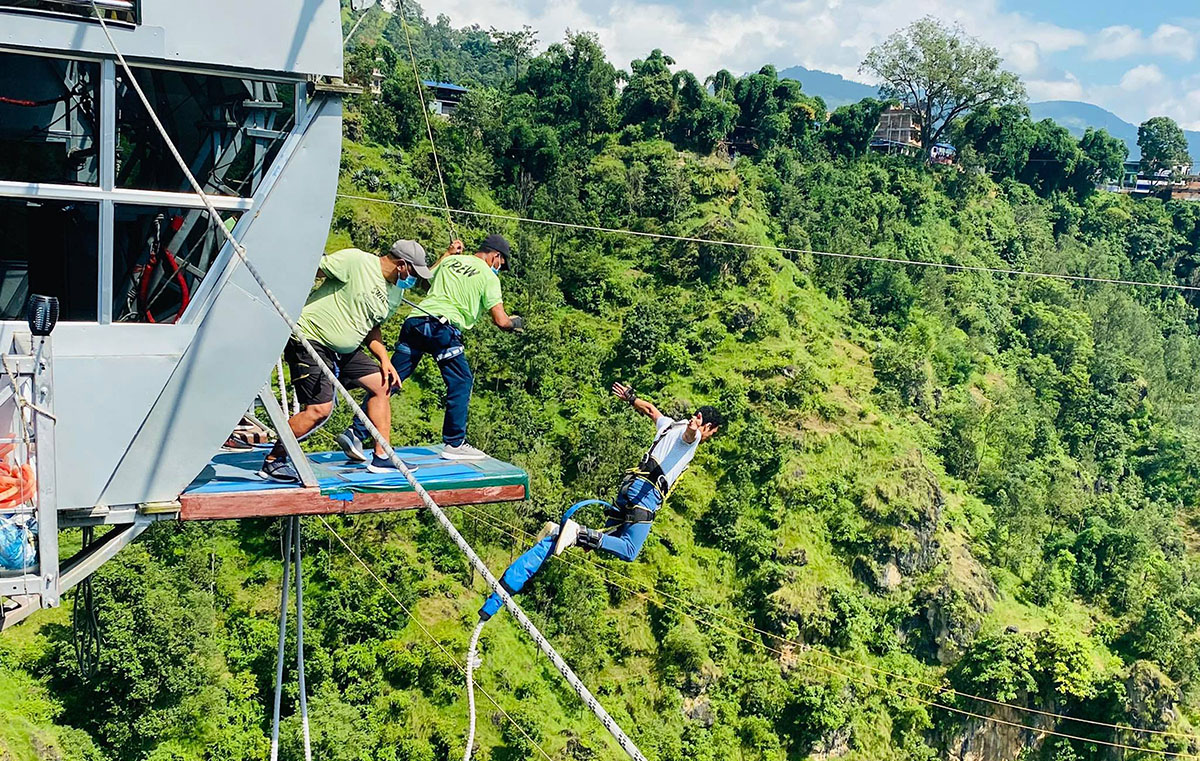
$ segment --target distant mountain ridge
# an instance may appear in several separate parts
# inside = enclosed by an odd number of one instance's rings
[[[1082,136],[1087,128],[1101,128],[1125,142],[1130,150],[1130,159],[1141,157],[1137,142],[1138,127],[1097,105],[1076,101],[1055,100],[1028,103],[1032,118],[1037,121],[1049,118],[1065,127],[1075,136]],[[801,82],[806,93],[822,97],[831,110],[843,105],[878,95],[877,88],[823,71],[808,69],[802,66],[794,66],[779,71],[779,76],[794,79]],[[1200,131],[1185,130],[1191,156],[1200,165]]]

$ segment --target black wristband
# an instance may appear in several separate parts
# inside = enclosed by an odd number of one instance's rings
[[[628,391],[626,395],[625,400],[631,405],[638,399],[638,395],[636,391],[631,387]]]

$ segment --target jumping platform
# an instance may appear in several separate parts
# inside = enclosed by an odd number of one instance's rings
[[[337,514],[398,510],[420,507],[420,499],[401,473],[373,474],[361,464],[349,462],[342,452],[325,452],[308,455],[318,486],[300,487],[266,480],[256,475],[267,451],[261,450],[217,454],[180,497],[180,520],[232,519],[292,515]],[[440,506],[466,505],[525,500],[529,481],[527,473],[515,466],[492,458],[476,461],[451,461],[440,458],[440,447],[411,447],[395,449],[406,464],[417,467],[413,475]]]

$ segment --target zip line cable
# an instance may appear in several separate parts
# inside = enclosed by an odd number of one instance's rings
[[[1079,275],[1040,272],[1008,268],[925,261],[891,257],[844,253],[703,238],[698,237],[649,232],[523,217],[518,215],[489,213],[351,194],[339,193],[339,198],[377,203],[513,222],[533,224],[600,233],[691,243],[796,254],[803,254],[831,258],[905,265],[959,271],[998,274],[1091,283],[1144,287],[1185,292],[1200,292],[1200,286],[1195,286]]]
[[[811,657],[804,657],[805,662],[814,668],[858,683],[870,689],[913,700],[925,705],[979,720],[1076,741],[1131,751],[1141,752],[1190,761],[1200,761],[1200,756],[1179,752],[1144,747],[1080,736],[1052,729],[1045,729],[955,707],[896,689],[870,683],[864,678],[855,676],[842,670],[815,662]],[[696,623],[725,632],[746,643],[783,657],[791,655],[786,651],[751,638],[737,631],[692,614],[687,611],[607,578],[600,572],[596,563],[589,558],[588,563],[598,579],[649,602],[666,608]],[[801,643],[796,643],[743,624],[742,625],[759,633],[772,636],[795,647],[806,656],[820,654],[858,666],[867,666],[859,662],[840,659],[832,653],[818,651]],[[482,522],[497,531],[519,541],[520,537],[492,523],[485,517]],[[567,565],[582,567],[584,563],[568,560],[566,556],[554,556]],[[1137,728],[1100,724],[1118,730],[1135,730]],[[880,670],[874,670],[885,676],[905,677]],[[1069,719],[1073,718],[1049,713],[1044,714],[1050,717]],[[1017,705],[998,703],[1008,708],[1021,709]],[[528,536],[528,532],[518,528],[516,530]],[[1196,739],[1191,736],[1179,734],[1183,738]]]
[[[1063,721],[1070,721],[1108,729],[1193,740],[1197,740],[1197,735],[1180,732],[1127,726],[1067,715],[1006,702],[923,681],[917,678],[879,668],[866,663],[842,657],[832,652],[825,654],[831,659],[852,666],[860,667],[882,676],[903,681],[944,694],[973,700],[992,705]],[[723,613],[711,606],[701,606],[609,567],[605,567],[606,571],[663,597],[671,599],[682,605],[704,608],[704,612],[765,637],[773,639],[784,645],[804,650],[812,650],[812,646],[763,629]],[[515,531],[525,535],[526,540],[531,539],[533,535],[493,514],[479,511],[481,515],[511,530],[502,532],[520,541],[511,531]],[[602,574],[600,563],[585,554],[584,558],[596,574]],[[610,583],[606,576],[600,575],[606,583]]]
[[[578,696],[633,761],[645,761],[644,755],[522,610],[433,499],[390,445],[390,437],[381,433],[319,354],[275,295],[257,268],[249,259],[244,247],[224,225],[218,225],[239,260],[325,377],[348,404],[356,417],[383,448],[392,465],[401,473],[455,544],[504,603],[519,624],[547,656]],[[215,219],[217,212],[210,199],[198,182],[162,124],[116,43],[94,0],[91,5],[111,47],[153,123],[196,193]]]
[[[362,567],[380,587],[418,627],[423,634],[462,672],[466,674],[466,670],[454,656],[425,626],[421,621],[398,597],[391,589],[351,547],[343,538],[326,520],[324,516],[318,516],[325,528]],[[553,761],[552,757],[529,735],[522,725],[518,722],[485,690],[477,688],[493,705],[523,736],[547,761]]]
[[[407,6],[404,0],[399,0],[400,19],[413,72],[415,83],[427,133],[431,146],[431,151],[445,209],[446,217],[452,242],[458,238],[450,208],[445,180],[441,168],[428,107],[425,100],[424,86],[420,76],[409,27],[407,20]]]

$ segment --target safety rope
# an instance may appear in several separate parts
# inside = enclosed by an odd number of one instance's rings
[[[1200,292],[1200,286],[1053,273],[995,267],[915,260],[902,258],[835,252],[685,236],[539,219],[509,214],[498,214],[350,194],[338,193],[339,198],[384,204],[520,223],[533,224],[607,234],[623,235],[661,240],[815,256],[821,257],[933,268],[954,271],[974,272],[1091,283],[1154,288],[1187,292]]]
[[[826,673],[848,679],[874,690],[920,703],[924,705],[978,720],[1029,731],[1122,750],[1137,751],[1174,758],[1200,761],[1200,756],[1085,737],[1052,729],[1043,728],[986,715],[938,702],[894,688],[888,688],[837,668],[816,663],[812,657],[819,655],[886,676],[908,681],[942,692],[962,697],[975,697],[950,689],[921,683],[904,676],[880,670],[863,663],[843,658],[829,652],[819,651],[811,646],[781,637],[735,620],[735,624],[766,637],[771,637],[795,649],[788,651],[752,638],[735,629],[715,623],[712,617],[730,619],[709,608],[703,611],[706,615],[700,616],[663,600],[665,596],[695,609],[694,604],[615,571],[614,574],[654,593],[655,597],[615,581],[600,571],[598,564],[589,557],[577,562],[563,555],[555,558],[567,565],[586,569],[598,579],[645,601],[672,611],[702,626],[726,633],[748,644],[782,657],[794,657],[799,653],[810,666]],[[989,702],[1018,711],[1024,710],[1050,718],[1081,722],[1118,731],[1146,732],[1196,741],[1195,735],[1104,723],[1041,711],[998,701]],[[527,540],[531,534],[490,514],[482,513],[486,526],[517,541],[523,540],[512,531],[522,533]],[[513,530],[507,530],[493,520]]]
[[[390,437],[380,432],[318,353],[249,259],[243,246],[224,225],[216,227],[221,230],[238,258],[280,316],[326,378],[349,405],[355,416],[383,448],[388,459],[404,477],[452,540],[508,608],[521,627],[547,656],[582,701],[634,761],[645,761],[645,756],[589,690],[502,586],[486,565],[391,447]],[[90,0],[97,18],[121,66],[160,135],[196,193],[215,219],[217,214],[211,200],[197,181],[158,117],[112,36],[107,24],[96,6],[96,0]]]
[[[473,631],[469,643],[465,661],[466,677],[466,686],[468,701],[469,725],[466,746],[463,757],[463,761],[470,761],[474,742],[476,727],[476,713],[473,676],[474,669],[483,664],[478,654],[478,645],[480,636],[487,620],[480,620]]]
[[[465,668],[454,656],[404,603],[395,593],[329,523],[324,516],[317,515],[332,538],[336,538],[345,550],[392,600],[400,609],[441,652],[458,669],[465,674]],[[533,739],[523,725],[515,720],[491,694],[481,687],[477,687],[478,690],[522,736],[546,761],[553,761],[552,757]]]

